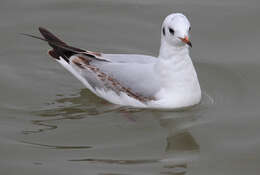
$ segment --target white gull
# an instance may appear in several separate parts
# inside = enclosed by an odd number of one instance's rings
[[[166,17],[161,28],[161,43],[159,56],[155,57],[146,55],[128,54],[108,54],[93,52],[83,49],[76,48],[68,45],[59,39],[47,30],[41,27],[39,29],[44,38],[37,37],[32,35],[26,35],[47,41],[52,48],[48,53],[69,71],[77,78],[91,91],[98,96],[112,103],[127,106],[131,106],[145,108],[162,108],[173,109],[186,107],[195,105],[199,103],[201,99],[201,91],[196,72],[189,54],[189,47],[191,47],[191,43],[189,39],[190,33],[190,23],[184,14],[174,13]]]

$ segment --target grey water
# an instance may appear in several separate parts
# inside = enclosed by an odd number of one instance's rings
[[[188,0],[179,1],[165,0],[136,0],[132,1],[108,0],[1,0],[0,5],[0,41],[1,45],[0,58],[0,174],[39,175],[43,174],[112,175],[219,175],[258,175],[260,171],[260,113],[259,98],[260,81],[259,31],[260,3],[256,0],[228,0],[224,1]],[[192,44],[191,55],[197,70],[203,93],[202,103],[188,110],[174,111],[145,110],[113,105],[95,96],[61,66],[47,55],[48,46],[44,42],[24,37],[18,33],[38,34],[37,27],[42,26],[48,28],[72,45],[90,50],[111,53],[133,53],[157,55],[160,43],[160,28],[164,17],[173,12],[181,12],[187,15],[192,25]]]

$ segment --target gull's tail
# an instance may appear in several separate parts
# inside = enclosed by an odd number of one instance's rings
[[[61,56],[65,61],[69,62],[69,58],[73,55],[79,53],[86,52],[85,50],[67,45],[67,44],[46,29],[42,27],[39,27],[39,30],[42,35],[45,38],[42,38],[37,36],[26,34],[22,34],[24,35],[38,39],[48,42],[48,43],[53,49],[49,51],[49,55],[58,60],[59,60]]]

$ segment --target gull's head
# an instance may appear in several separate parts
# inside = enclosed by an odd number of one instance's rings
[[[189,37],[190,37],[190,32],[191,28],[190,23],[185,15],[184,15],[180,13],[174,13],[169,15],[165,18],[165,19],[162,25],[161,31],[162,35],[161,33],[162,40],[166,42],[169,45],[173,47],[187,47],[187,45],[191,47],[192,47]]]

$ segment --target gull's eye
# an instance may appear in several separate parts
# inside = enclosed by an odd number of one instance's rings
[[[189,31],[191,31],[191,27],[189,27]]]
[[[168,29],[171,34],[174,35],[174,30],[171,28]]]

